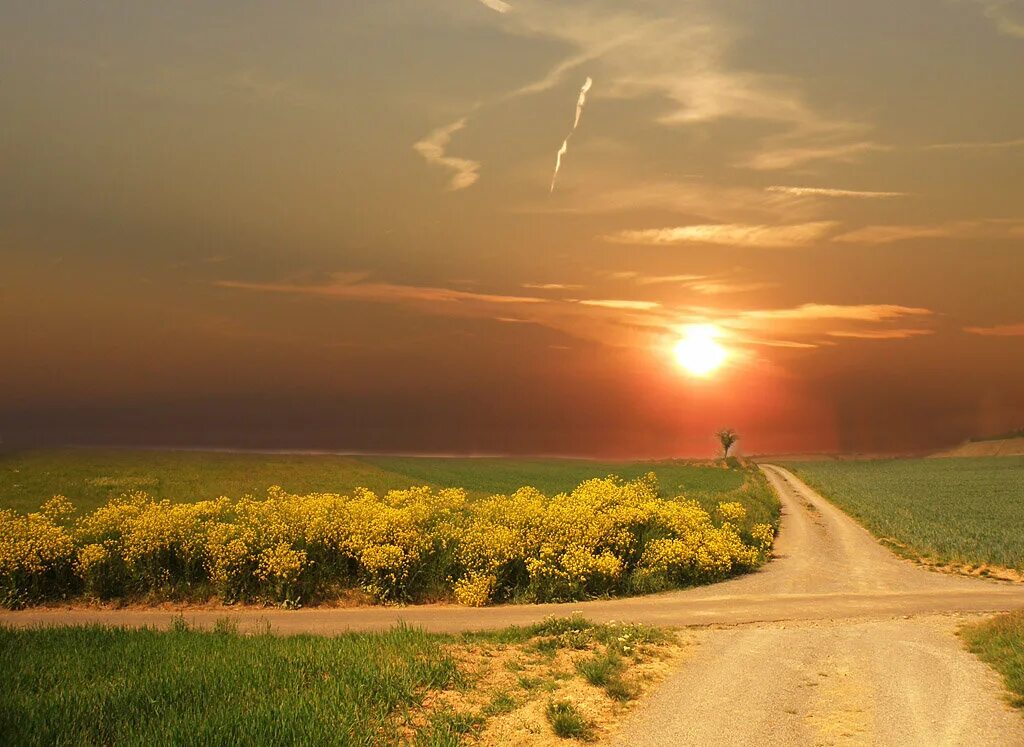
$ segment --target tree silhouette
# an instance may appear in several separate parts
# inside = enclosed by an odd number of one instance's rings
[[[727,428],[717,432],[716,435],[723,449],[723,457],[727,458],[731,448],[739,438],[738,434],[731,428]]]

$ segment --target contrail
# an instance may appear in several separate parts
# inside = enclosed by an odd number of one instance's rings
[[[587,94],[593,83],[592,79],[588,76],[581,88],[578,98],[573,126],[557,153],[556,158],[556,163],[551,183],[550,192],[553,193],[558,175],[561,165],[562,157],[566,154],[569,141],[578,126],[586,100]]]

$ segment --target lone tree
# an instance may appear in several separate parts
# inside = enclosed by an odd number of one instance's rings
[[[738,434],[731,428],[727,428],[719,431],[716,435],[723,449],[723,458],[727,458],[731,448],[739,438]]]

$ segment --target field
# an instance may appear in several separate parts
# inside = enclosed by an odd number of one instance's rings
[[[638,626],[597,626],[577,618],[550,620],[531,627],[457,637],[427,634],[402,627],[377,634],[347,634],[336,637],[241,635],[226,626],[212,633],[188,630],[182,623],[167,631],[102,628],[58,628],[46,630],[0,630],[0,742],[7,744],[328,744],[367,745],[403,743],[431,745],[456,744],[470,734],[478,744],[550,740],[554,734],[588,739],[601,733],[629,702],[654,684],[678,648],[674,634]]]
[[[173,451],[67,449],[0,453],[0,507],[24,511],[36,510],[52,495],[65,495],[81,510],[93,509],[122,494],[140,489],[155,498],[176,501],[210,500],[225,496],[236,499],[246,495],[263,496],[270,485],[279,485],[288,493],[305,494],[316,492],[348,493],[358,486],[380,493],[417,486],[464,488],[471,497],[510,493],[527,484],[547,494],[570,491],[585,479],[614,474],[629,480],[653,470],[666,494],[715,495],[739,488],[744,482],[743,472],[680,460],[652,462],[606,462],[564,459],[374,457]]]
[[[1008,689],[1011,693],[1011,703],[1024,709],[1024,610],[1012,613],[1004,614],[982,622],[965,627],[959,632],[971,651],[989,664],[1003,675]]]
[[[717,465],[670,462],[614,464],[569,460],[540,460],[295,457],[182,453],[71,451],[9,455],[4,472],[15,497],[8,502],[34,511],[0,510],[0,604],[17,607],[53,600],[256,602],[290,606],[357,597],[357,601],[404,602],[454,601],[475,606],[498,602],[569,601],[610,595],[643,593],[715,581],[757,566],[767,558],[778,519],[778,502],[758,469],[735,462]],[[83,511],[71,499],[84,500],[92,509]],[[63,495],[45,501],[27,496]]]
[[[800,477],[855,518],[899,552],[935,564],[948,564],[982,572],[998,568],[1024,571],[1024,457],[995,457],[991,458],[913,459],[861,461],[823,461],[786,464]]]

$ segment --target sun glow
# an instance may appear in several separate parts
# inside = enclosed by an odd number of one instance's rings
[[[721,367],[728,357],[728,351],[714,339],[721,336],[721,330],[713,325],[703,324],[686,326],[683,338],[676,344],[673,351],[678,364],[692,376],[707,377]]]

